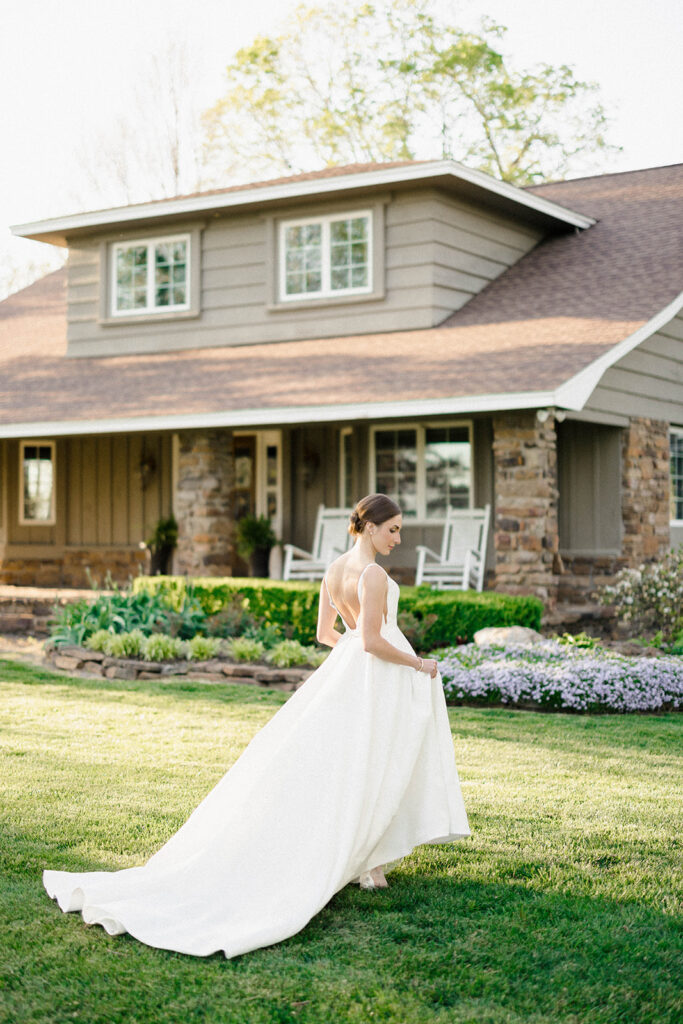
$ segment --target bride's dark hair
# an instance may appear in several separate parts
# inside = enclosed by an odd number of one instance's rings
[[[396,516],[401,514],[401,509],[395,501],[383,493],[376,493],[365,496],[358,501],[351,515],[348,530],[352,536],[360,535],[368,523],[379,525]]]

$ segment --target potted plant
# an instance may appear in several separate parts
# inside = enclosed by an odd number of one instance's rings
[[[248,560],[252,576],[264,578],[268,577],[268,565],[270,552],[277,540],[268,517],[248,514],[237,520],[236,533],[237,550],[240,556]]]
[[[177,544],[178,534],[178,526],[175,518],[172,514],[168,517],[159,519],[151,536],[146,543],[151,555],[151,562],[150,571],[151,575],[168,575],[169,565],[172,553]]]

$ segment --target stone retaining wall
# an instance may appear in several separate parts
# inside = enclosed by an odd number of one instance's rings
[[[65,671],[110,679],[171,681],[178,678],[208,682],[259,685],[291,692],[297,689],[314,670],[310,668],[294,668],[282,669],[260,664],[237,663],[218,658],[203,662],[176,661],[170,662],[152,662],[136,659],[111,657],[79,646],[62,646],[47,651],[45,657],[46,664]]]

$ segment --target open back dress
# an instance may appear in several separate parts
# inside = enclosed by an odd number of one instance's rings
[[[328,657],[252,739],[247,748],[177,832],[144,865],[115,871],[68,872],[48,869],[43,874],[44,887],[63,911],[80,911],[85,923],[102,925],[111,935],[127,932],[147,945],[202,957],[220,951],[230,958],[280,941],[299,932],[336,892],[379,864],[389,869],[421,843],[448,843],[470,834],[460,787],[441,678],[391,663],[364,651],[359,629],[345,625],[345,632]],[[381,634],[399,649],[413,651],[397,624],[399,586],[387,576],[387,612]],[[357,592],[362,603],[363,574]]]

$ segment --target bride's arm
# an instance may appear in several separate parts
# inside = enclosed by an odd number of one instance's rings
[[[325,581],[322,580],[319,599],[319,610],[317,628],[317,641],[327,646],[334,647],[343,634],[333,628],[337,617],[337,611],[331,604]]]
[[[382,636],[381,631],[388,583],[386,573],[378,566],[369,568],[364,575],[359,621],[362,641],[365,651],[392,663],[408,666],[421,671],[423,660],[414,654],[400,650]],[[429,668],[425,664],[425,670],[429,672]]]

